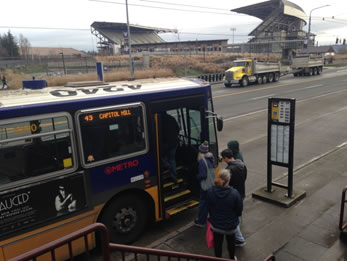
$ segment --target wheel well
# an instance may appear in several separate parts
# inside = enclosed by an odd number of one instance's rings
[[[98,223],[99,221],[100,223],[105,211],[111,203],[113,201],[118,199],[122,197],[129,196],[127,195],[135,196],[141,199],[144,199],[146,206],[149,211],[148,213],[149,215],[149,220],[152,221],[154,220],[154,204],[153,200],[150,195],[143,190],[137,189],[129,189],[120,192],[116,194],[107,201],[104,205],[97,219]]]

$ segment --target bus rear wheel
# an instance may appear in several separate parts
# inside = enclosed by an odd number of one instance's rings
[[[110,237],[110,241],[114,243],[127,244],[131,243],[137,240],[142,232],[144,231],[146,223],[147,223],[148,215],[145,202],[139,197],[131,195],[126,195],[115,199],[108,205],[101,217],[101,222],[105,224],[108,228]]]

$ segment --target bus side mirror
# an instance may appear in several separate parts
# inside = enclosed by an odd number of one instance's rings
[[[222,131],[223,127],[223,118],[221,116],[217,116],[216,118],[217,122],[217,129],[218,131]]]

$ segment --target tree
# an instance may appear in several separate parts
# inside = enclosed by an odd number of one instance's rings
[[[18,57],[19,55],[19,50],[17,42],[15,38],[11,33],[9,30],[8,33],[3,35],[4,36],[0,37],[0,47],[7,52],[3,55],[5,56],[14,57]]]
[[[28,39],[26,38],[21,34],[20,33],[19,39],[19,43],[20,53],[23,58],[28,62],[28,60],[30,53],[31,45]]]

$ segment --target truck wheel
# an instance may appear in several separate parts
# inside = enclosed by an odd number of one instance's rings
[[[313,70],[313,75],[317,75],[317,67],[314,67]]]
[[[262,84],[263,83],[263,79],[261,75],[260,75],[258,76],[257,77],[257,84]]]
[[[268,82],[271,83],[274,81],[274,77],[273,73],[269,73],[268,78]]]
[[[296,77],[299,75],[296,73],[294,73],[293,76]]]
[[[263,75],[263,79],[262,79],[264,84],[267,83],[268,78],[267,77],[266,75]]]
[[[312,76],[313,74],[313,68],[310,68],[309,71],[309,76]]]
[[[232,85],[233,84],[227,83],[223,84],[226,86],[224,87],[230,88]]]
[[[114,243],[127,244],[131,243],[138,239],[140,235],[144,230],[148,218],[148,214],[144,200],[139,197],[132,195],[127,195],[121,197],[115,198],[107,207],[104,211],[101,218],[101,222],[105,224],[108,228],[110,237],[110,241]]]
[[[279,74],[275,72],[274,75],[273,82],[277,82],[279,79]]]
[[[317,74],[318,75],[320,75],[322,72],[322,67],[318,67]]]
[[[248,86],[249,81],[247,76],[244,76],[241,81],[240,83],[242,87],[244,87]]]

